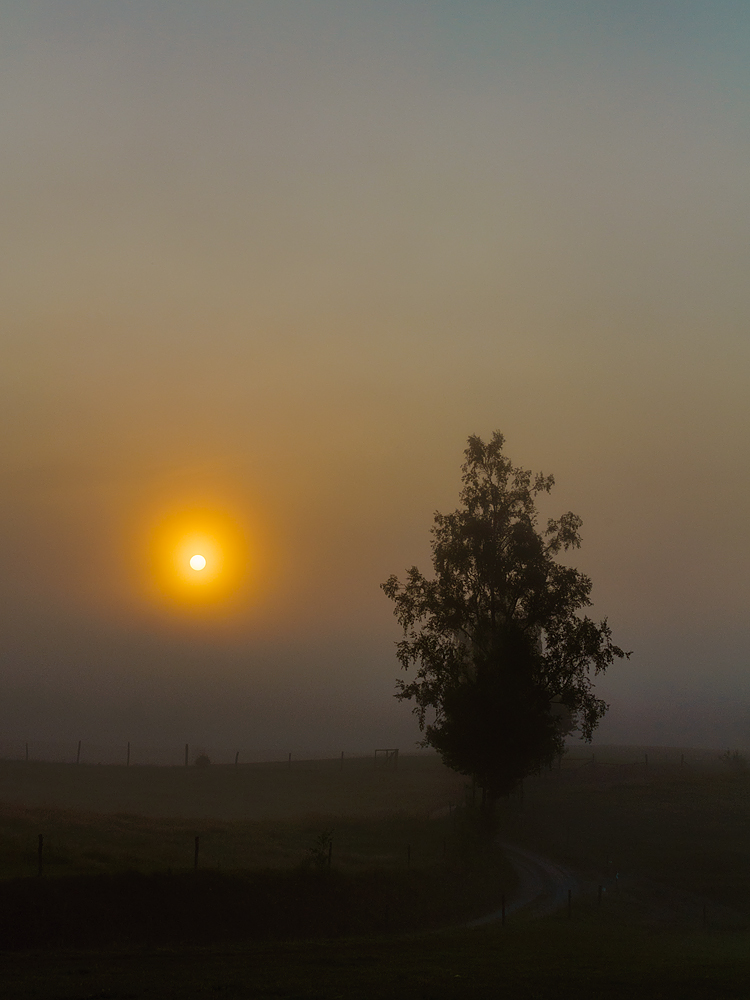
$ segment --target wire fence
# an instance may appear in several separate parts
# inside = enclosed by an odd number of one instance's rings
[[[750,757],[736,751],[732,752],[706,748],[646,747],[613,746],[596,748],[589,753],[576,753],[569,750],[552,765],[552,770],[575,771],[621,769],[645,772],[660,770],[702,771],[707,770],[744,770],[750,768]]]
[[[201,758],[218,765],[242,765],[279,762],[289,766],[303,761],[308,763],[372,758],[380,766],[398,766],[398,750],[381,748],[316,752],[305,749],[263,752],[256,748],[200,743],[176,743],[156,745],[138,741],[100,742],[85,740],[23,740],[6,738],[0,740],[0,760],[54,763],[166,767],[193,765]],[[591,753],[581,753],[579,747],[572,747],[553,763],[551,770],[564,770],[626,768],[652,769],[665,767],[687,769],[743,769],[748,766],[748,757],[742,754],[703,748],[643,747],[596,747]],[[409,755],[432,756],[431,752],[415,748],[407,751]]]
[[[234,765],[277,762],[289,766],[295,763],[372,759],[379,767],[396,767],[398,763],[398,749],[380,749],[330,752],[289,751],[285,753],[264,753],[237,746],[232,747],[201,743],[166,744],[158,746],[132,741],[107,743],[82,740],[36,740],[0,739],[0,760],[52,763],[165,767],[192,765],[203,763]]]

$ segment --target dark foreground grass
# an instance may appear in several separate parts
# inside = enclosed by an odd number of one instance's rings
[[[7,950],[127,946],[204,945],[255,940],[280,940],[390,933],[443,926],[496,909],[502,893],[512,894],[516,881],[515,874],[496,848],[434,866],[412,870],[374,869],[353,873],[326,868],[272,869],[239,873],[209,871],[84,875],[54,878],[24,878],[5,881],[0,892],[0,948]]]
[[[128,949],[106,952],[7,953],[0,955],[0,980],[6,997],[45,1000],[172,998],[317,998],[392,998],[396,1000],[441,1000],[491,997],[506,1000],[625,1000],[740,998],[750,996],[750,959],[746,934],[680,933],[624,925],[595,913],[578,912],[572,920],[562,916],[477,930],[404,937],[371,936],[337,940],[278,942],[162,950]]]
[[[79,878],[102,880],[81,895],[101,901],[88,916],[75,906],[40,937],[8,937],[0,958],[0,997],[62,1000],[157,997],[296,998],[423,998],[484,997],[555,1000],[750,997],[750,776],[716,769],[711,774],[673,765],[607,763],[597,755],[595,764],[543,775],[526,783],[525,795],[500,804],[501,835],[565,863],[582,873],[589,889],[574,898],[572,911],[529,922],[514,913],[504,928],[405,933],[406,928],[437,922],[444,890],[456,921],[485,899],[493,911],[506,874],[492,875],[488,860],[469,865],[460,826],[466,810],[429,820],[426,815],[327,821],[324,817],[270,825],[171,822],[50,813],[8,813],[4,828],[8,875],[33,866],[34,830],[46,815],[52,851],[50,877],[10,879],[0,885],[0,912],[10,935],[25,905],[27,929],[61,908],[54,894]],[[300,860],[312,836],[335,825],[332,872],[301,871]],[[197,875],[184,869],[194,832],[200,832],[214,869]],[[233,851],[263,860],[264,869],[241,874],[224,871]],[[102,912],[102,930],[76,938],[72,928],[97,925]],[[168,876],[163,863],[174,854],[183,866]],[[410,869],[404,865],[405,842],[415,847]],[[9,897],[23,882],[26,904]],[[152,934],[129,935],[138,922]],[[599,905],[596,885],[607,887]],[[155,859],[152,844],[166,844]],[[264,904],[263,885],[273,898]]]

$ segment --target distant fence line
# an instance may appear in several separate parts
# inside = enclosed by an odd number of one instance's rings
[[[734,759],[728,757],[728,752],[721,753],[716,750],[700,748],[686,748],[664,747],[650,748],[646,751],[636,747],[606,748],[602,751],[584,755],[567,752],[553,764],[552,770],[559,769],[573,771],[584,769],[613,768],[633,768],[647,772],[651,769],[657,768],[680,769],[741,769],[746,763],[746,757],[736,754]]]
[[[288,766],[305,761],[337,761],[342,767],[345,761],[370,759],[380,767],[396,767],[398,762],[398,749],[385,754],[379,749],[322,753],[262,752],[235,747],[231,748],[195,742],[156,747],[137,742],[105,743],[82,740],[58,741],[0,739],[0,760],[54,763],[68,763],[137,766],[192,766],[202,757],[208,758],[211,764],[230,764],[234,765],[268,763],[278,763]]]
[[[234,765],[277,763],[288,766],[304,762],[337,762],[343,767],[346,760],[372,760],[380,767],[398,767],[399,752],[396,748],[347,751],[307,752],[303,749],[293,753],[279,748],[272,751],[198,743],[186,743],[155,746],[135,741],[110,743],[83,740],[36,740],[0,739],[0,760],[17,761],[163,767],[193,765],[201,757],[207,757],[211,764]],[[639,767],[644,769],[663,766],[687,768],[722,767],[723,755],[714,750],[690,748],[650,748],[646,751],[636,747],[603,748],[588,754],[581,754],[578,747],[572,747],[552,765],[552,770],[575,770],[593,767]],[[429,755],[414,748],[408,754]]]

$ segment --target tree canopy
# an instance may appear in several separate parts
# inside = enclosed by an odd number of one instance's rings
[[[613,643],[607,620],[596,623],[580,611],[590,605],[591,579],[557,560],[561,552],[580,547],[581,518],[569,512],[539,528],[536,498],[554,487],[554,478],[515,467],[504,453],[504,436],[496,431],[487,444],[476,436],[469,437],[462,472],[461,507],[450,514],[435,513],[432,531],[433,578],[429,579],[413,566],[402,583],[393,575],[381,587],[395,605],[394,612],[404,632],[396,653],[405,672],[417,668],[410,681],[397,680],[397,698],[414,701],[424,745],[434,747],[452,769],[475,777],[490,808],[499,795],[510,793],[526,775],[537,771],[563,751],[566,734],[576,728],[588,742],[608,706],[594,694],[592,678],[627,654]]]

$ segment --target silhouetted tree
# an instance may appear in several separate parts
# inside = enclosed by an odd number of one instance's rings
[[[538,530],[537,494],[550,492],[555,479],[514,467],[503,452],[504,437],[497,431],[487,445],[477,436],[469,437],[462,473],[461,507],[449,515],[435,513],[432,544],[434,579],[428,579],[414,566],[403,584],[393,575],[381,587],[395,603],[394,613],[405,633],[396,650],[404,671],[416,666],[414,680],[397,680],[397,698],[414,701],[424,745],[437,749],[447,765],[461,773],[474,776],[481,788],[485,815],[490,819],[497,797],[512,791],[527,774],[534,773],[564,751],[565,734],[577,728],[588,742],[608,706],[593,694],[592,676],[605,671],[615,658],[629,656],[613,643],[606,619],[598,624],[579,612],[590,604],[591,581],[586,575],[557,561],[558,553],[580,546],[581,519],[569,512]]]

